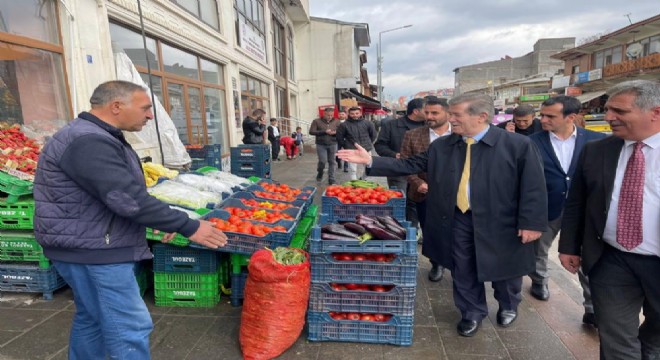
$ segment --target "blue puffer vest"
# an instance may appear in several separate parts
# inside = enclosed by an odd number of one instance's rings
[[[35,213],[34,222],[35,237],[44,249],[44,254],[52,260],[89,264],[104,264],[137,261],[152,258],[145,237],[145,227],[123,217],[115,215],[104,203],[78,186],[75,180],[62,171],[59,163],[69,144],[75,139],[81,136],[94,134],[109,138],[123,147],[126,165],[137,180],[144,184],[143,173],[137,155],[131,147],[92,121],[78,118],[56,133],[46,144],[40,157],[34,184]]]

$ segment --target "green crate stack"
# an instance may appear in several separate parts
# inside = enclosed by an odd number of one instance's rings
[[[307,250],[308,246],[308,239],[311,233],[311,230],[315,224],[316,226],[318,211],[318,205],[311,205],[308,209],[304,216],[300,221],[296,230],[296,234],[294,236],[289,246],[293,248],[298,248],[303,250]]]
[[[8,204],[13,204],[17,202],[22,201],[29,195],[33,194],[33,182],[22,180],[16,177],[0,171],[0,197],[2,197],[4,202]]]
[[[46,269],[50,268],[51,264],[50,260],[44,256],[42,247],[38,244],[32,231],[10,230],[2,230],[0,233],[0,262],[28,262],[38,264],[39,268]]]

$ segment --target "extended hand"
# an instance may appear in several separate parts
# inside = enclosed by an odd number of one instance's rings
[[[539,239],[542,233],[542,232],[538,231],[528,230],[524,230],[520,229],[519,231],[518,229],[518,236],[522,238],[522,243],[525,244],[535,240]]]
[[[428,184],[426,183],[422,183],[417,189],[418,192],[424,194],[426,194],[428,191]]]
[[[372,158],[369,152],[362,147],[356,143],[356,150],[346,149],[339,150],[337,153],[337,157],[342,160],[357,164],[363,164],[367,165],[372,162]]]
[[[165,233],[165,234],[161,240],[162,243],[168,243],[175,237],[177,233]],[[154,229],[153,232],[154,234],[158,234],[161,232],[158,230]]]
[[[227,242],[227,236],[221,231],[217,229],[208,221],[200,220],[200,225],[198,229],[189,239],[194,242],[207,247],[215,249],[219,247],[225,246]]]
[[[512,121],[508,122],[507,123],[505,129],[510,132],[515,132],[515,123]]]
[[[575,274],[578,270],[581,265],[581,257],[576,255],[560,254],[559,253],[559,258],[562,265],[565,269],[573,274]]]

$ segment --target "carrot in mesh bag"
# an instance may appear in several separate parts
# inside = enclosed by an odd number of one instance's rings
[[[248,268],[249,275],[244,290],[244,297],[240,330],[240,343],[244,358],[257,360],[275,358],[293,345],[299,336],[305,324],[305,315],[308,303],[310,286],[310,265],[307,253],[303,250],[279,247],[274,250],[266,249],[259,250],[251,256]]]

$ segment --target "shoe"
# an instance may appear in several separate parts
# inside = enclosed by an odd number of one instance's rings
[[[330,185],[334,185],[336,183],[335,180],[329,180],[328,183]]]
[[[347,173],[350,171],[348,169],[344,169],[343,172]]]
[[[546,301],[549,299],[550,293],[549,295],[548,285],[546,284],[532,284],[530,291],[531,295],[535,298],[542,301]]]
[[[292,160],[292,157],[290,156],[287,157],[288,160]]]
[[[584,324],[594,326],[592,327],[598,328],[595,315],[593,312],[585,312],[583,316],[582,321]]]
[[[281,161],[281,159],[279,158],[277,158],[276,161]]]
[[[459,335],[467,337],[471,337],[474,336],[477,332],[480,326],[480,322],[475,321],[471,320],[462,319],[457,325],[457,330]]]
[[[441,281],[443,277],[444,269],[442,266],[437,265],[433,265],[431,270],[429,271],[428,276],[429,280],[433,282],[437,282]]]
[[[322,177],[317,177],[316,180],[318,182],[320,182],[322,179]]]
[[[507,310],[499,309],[497,313],[497,324],[500,326],[505,328],[510,326],[517,318],[517,311],[515,310]]]

